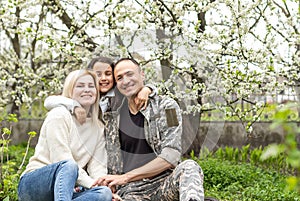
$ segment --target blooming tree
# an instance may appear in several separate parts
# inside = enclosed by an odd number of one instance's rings
[[[222,117],[235,116],[241,120],[250,133],[253,122],[259,120],[260,114],[265,105],[265,101],[253,98],[252,94],[272,94],[289,86],[294,90],[299,90],[299,50],[300,46],[299,29],[299,1],[295,0],[209,0],[205,1],[179,0],[116,0],[104,1],[88,0],[84,1],[76,0],[61,1],[55,0],[11,0],[0,3],[1,17],[0,21],[1,81],[0,108],[11,106],[11,112],[17,113],[20,106],[31,107],[33,103],[42,99],[47,95],[59,91],[66,73],[73,69],[83,68],[94,55],[103,55],[115,58],[131,56],[140,61],[146,73],[149,81],[157,82],[161,93],[169,94],[180,102],[185,113],[198,114],[210,111],[219,111]],[[236,107],[244,103],[252,104],[250,108]],[[247,120],[250,112],[254,117]]]

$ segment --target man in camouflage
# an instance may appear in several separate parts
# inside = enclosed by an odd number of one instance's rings
[[[109,175],[103,177],[98,180],[98,185],[107,185],[113,189],[116,189],[116,193],[125,201],[142,200],[151,200],[155,201],[159,200],[172,201],[178,200],[183,201],[204,201],[203,174],[201,167],[194,160],[186,160],[180,163],[181,154],[182,119],[180,109],[176,101],[170,98],[155,95],[149,99],[149,102],[145,110],[138,111],[134,99],[137,92],[143,86],[144,76],[138,64],[135,60],[126,58],[120,60],[116,63],[114,73],[118,89],[125,97],[121,106],[115,111],[104,114],[104,120],[106,123],[106,134],[108,158],[108,169]]]

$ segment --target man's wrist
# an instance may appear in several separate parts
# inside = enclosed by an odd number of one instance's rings
[[[124,177],[124,181],[125,183],[129,183],[130,182],[132,178],[132,174],[128,173],[127,173],[123,175]]]

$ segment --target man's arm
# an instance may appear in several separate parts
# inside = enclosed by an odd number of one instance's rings
[[[160,122],[159,131],[161,142],[161,151],[156,158],[143,166],[135,169],[125,174],[119,175],[110,175],[102,177],[98,180],[99,184],[103,185],[107,185],[110,187],[117,185],[122,185],[130,182],[152,177],[157,175],[166,170],[172,168],[176,166],[180,160],[181,152],[181,146],[182,124],[182,119],[179,107],[175,100],[167,98],[161,101],[159,105],[161,114],[159,115],[160,119],[156,121]]]
[[[141,167],[135,169],[125,174],[119,175],[110,175],[104,176],[98,179],[97,184],[98,185],[105,185],[111,188],[117,185],[122,185],[130,182],[152,177],[157,175],[162,172],[173,167],[174,166],[165,160],[159,157],[158,157],[153,160],[149,162]]]
[[[164,171],[173,167],[175,167],[174,166],[165,160],[159,157],[158,157],[154,159],[141,167],[135,169],[125,174],[128,179],[127,183],[128,182],[140,180],[145,178],[149,178],[157,175]]]

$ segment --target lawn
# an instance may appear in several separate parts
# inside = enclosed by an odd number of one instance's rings
[[[215,153],[211,153],[201,158],[197,157],[192,154],[189,158],[193,159],[202,167],[205,177],[204,181],[205,195],[217,198],[221,201],[292,201],[300,200],[300,195],[296,192],[286,190],[286,179],[290,174],[291,171],[288,170],[286,165],[282,164],[283,157],[263,162],[258,159],[262,151],[261,149],[249,150],[249,147],[245,147],[239,150],[228,147],[226,148],[217,150]],[[25,145],[9,146],[9,162],[6,161],[2,166],[2,177],[0,189],[0,200],[11,201],[16,201],[17,197],[16,190],[20,172],[17,172],[20,165],[26,149]],[[25,161],[25,165],[27,163],[29,158],[33,153],[33,148],[30,148],[29,153]],[[23,165],[22,170],[25,169]]]
[[[198,160],[198,162],[201,166],[204,172],[205,177],[204,184],[205,191],[206,196],[211,196],[223,201],[293,201],[300,200],[300,195],[295,192],[289,192],[286,188],[286,175],[280,173],[269,169],[264,169],[248,163],[240,163],[212,158],[208,158],[204,160]]]

